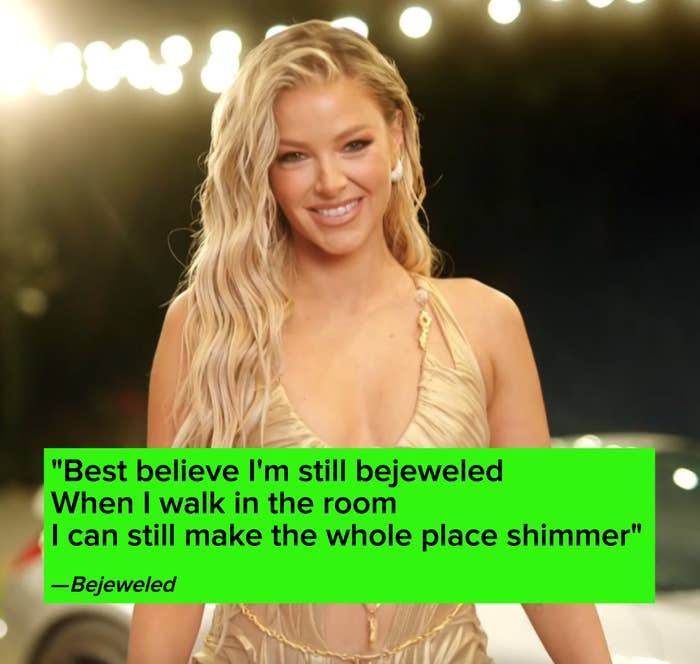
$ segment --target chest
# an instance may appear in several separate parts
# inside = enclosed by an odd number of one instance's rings
[[[421,330],[418,323],[419,307],[413,306],[393,310],[365,319],[339,321],[309,320],[290,325],[283,336],[283,366],[281,381],[287,400],[295,413],[322,442],[333,447],[396,446],[412,421],[416,410],[424,366],[424,353],[418,342]],[[450,367],[452,360],[439,326],[432,324],[428,340],[428,350],[439,361]]]

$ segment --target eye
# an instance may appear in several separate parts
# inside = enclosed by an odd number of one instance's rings
[[[277,158],[278,162],[283,163],[291,163],[299,161],[304,157],[303,153],[297,152],[289,152],[281,155]]]
[[[346,148],[350,148],[350,152],[358,152],[366,147],[371,144],[371,140],[367,140],[357,139],[359,140],[354,140],[347,144]]]

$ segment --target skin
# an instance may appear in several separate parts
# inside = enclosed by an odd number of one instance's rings
[[[282,93],[274,108],[281,140],[277,157],[269,172],[270,186],[292,230],[298,277],[290,287],[295,307],[284,328],[282,384],[295,411],[319,437],[333,447],[396,445],[414,413],[422,354],[417,346],[415,284],[390,254],[383,237],[382,219],[391,191],[390,173],[402,153],[401,114],[386,121],[373,97],[356,81],[343,79],[334,83],[307,86]],[[472,279],[435,280],[436,287],[445,295],[474,350],[485,382],[492,447],[548,447],[550,439],[537,371],[522,318],[516,304],[505,295]],[[523,605],[532,624],[555,664],[609,664],[611,660],[594,605]],[[128,664],[187,662],[201,621],[202,605],[142,605],[135,608]],[[169,446],[175,433],[167,418],[183,368],[179,363],[179,349],[187,303],[185,294],[174,302],[167,314],[152,368],[148,420],[148,446]],[[326,605],[324,632],[330,649],[359,652],[366,647],[366,614],[360,605]],[[331,227],[312,210],[362,198],[357,214],[346,224]],[[442,364],[451,365],[451,357],[438,326],[432,327],[428,349]],[[396,611],[396,605],[383,605],[379,610],[379,639],[383,639]]]

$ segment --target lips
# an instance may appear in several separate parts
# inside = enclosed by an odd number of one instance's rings
[[[315,212],[321,212],[321,213],[342,208],[355,203],[359,201],[360,197],[349,199],[344,201],[331,205],[316,206],[309,209]]]
[[[327,226],[338,226],[346,223],[353,219],[361,208],[364,198],[353,198],[338,205],[330,206],[324,206],[321,208],[308,208],[317,222]]]

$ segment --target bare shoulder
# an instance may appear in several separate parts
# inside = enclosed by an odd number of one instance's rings
[[[149,386],[148,439],[148,447],[168,447],[172,442],[175,430],[172,418],[174,401],[185,370],[184,329],[190,306],[190,296],[186,291],[174,299],[168,307],[152,365]]]
[[[477,280],[471,278],[436,279],[434,282],[447,299],[464,331],[470,338],[474,336],[481,344],[484,350],[488,351],[517,335],[523,334],[524,326],[520,311],[513,299],[504,293]]]
[[[160,370],[168,374],[171,379],[176,373],[182,360],[184,328],[191,305],[191,294],[187,290],[177,296],[170,304],[166,312],[154,360],[153,372]]]
[[[488,322],[492,325],[500,323],[505,324],[516,322],[521,318],[520,312],[515,302],[506,294],[473,278],[434,279],[434,281],[442,291],[458,317],[462,314],[470,319],[477,318]]]
[[[495,377],[501,351],[525,335],[523,321],[518,307],[510,296],[473,278],[451,278],[449,279],[433,279],[434,283],[447,300],[465,335],[469,340],[479,363],[486,387],[489,402],[494,390]]]
[[[178,295],[172,300],[167,309],[164,324],[164,329],[166,326],[180,329],[184,326],[191,304],[191,293],[187,290]]]
[[[491,447],[549,447],[549,436],[546,414],[537,369],[523,319],[517,306],[510,297],[473,279],[449,279],[436,281],[436,286],[442,290],[464,332],[469,338],[482,370],[487,389],[490,442]]]

